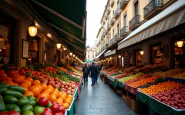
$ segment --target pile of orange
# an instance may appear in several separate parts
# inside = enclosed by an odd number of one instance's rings
[[[57,89],[58,88],[54,89],[51,85],[41,84],[39,80],[35,80],[30,83],[33,84],[28,86],[28,85],[26,86],[28,87],[25,87],[27,83],[28,84],[30,84],[29,81],[25,81],[25,84],[24,84],[20,85],[26,89],[25,96],[29,96],[30,95],[34,96],[38,98],[45,97],[50,100],[50,101],[55,102],[62,104],[65,109],[69,108],[70,105],[72,101],[73,97],[73,96],[65,94],[64,94]]]
[[[160,83],[156,85],[153,85],[147,88],[138,89],[140,90],[140,91],[146,94],[150,95],[165,91],[167,91],[173,88],[180,86],[182,86],[182,84],[172,81],[168,81],[166,82]]]
[[[9,71],[8,75],[3,71],[0,70],[0,81],[7,83],[11,86],[14,85],[14,86],[18,86],[18,85],[24,88],[25,90],[25,91],[24,95],[27,96],[31,95],[38,98],[45,97],[49,99],[50,101],[55,102],[62,104],[65,109],[69,108],[73,99],[73,97],[72,95],[68,95],[61,92],[56,88],[55,90],[51,85],[47,85],[42,83],[38,80],[34,80],[30,77],[26,78],[25,76],[22,76],[17,73],[19,72],[15,70]]]

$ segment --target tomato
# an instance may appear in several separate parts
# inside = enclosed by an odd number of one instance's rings
[[[12,110],[8,112],[7,115],[20,115],[20,113],[14,110]]]
[[[65,113],[65,108],[61,105],[59,105],[59,111],[63,113],[64,115]]]
[[[57,104],[52,104],[51,109],[55,112],[59,112],[59,107],[61,107]]]
[[[5,112],[0,112],[0,115],[7,115],[7,113]]]
[[[51,112],[54,112],[50,109],[52,108],[45,108],[44,112],[45,111],[53,113]]]
[[[47,106],[49,102],[49,100],[47,98],[43,97],[41,97],[38,102],[39,104],[39,105],[43,106]]]
[[[61,112],[56,112],[58,113],[53,113],[53,115],[65,115]]]

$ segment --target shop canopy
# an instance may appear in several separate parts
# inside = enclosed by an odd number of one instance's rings
[[[181,24],[185,23],[185,0],[179,0],[174,3],[174,4],[170,6],[159,14],[150,20],[149,20],[146,22],[141,26],[134,31],[124,39],[120,42],[118,44],[118,50],[119,50],[128,46],[132,45],[148,38],[163,32],[168,30]]]
[[[111,55],[116,54],[116,49],[112,50],[110,50],[105,53],[104,56],[106,57]]]
[[[85,33],[85,29],[86,21],[85,23],[86,17],[86,0],[30,0],[32,5],[34,9],[44,20],[46,24],[58,34],[60,38],[58,39],[65,43],[70,50],[75,52],[76,54],[76,50],[78,52],[77,55],[82,56],[85,60],[85,40],[86,42]]]
[[[99,59],[100,56],[103,55],[106,50],[102,51],[99,55],[97,55],[95,59]]]
[[[86,63],[88,63],[93,62],[91,60],[87,60]]]

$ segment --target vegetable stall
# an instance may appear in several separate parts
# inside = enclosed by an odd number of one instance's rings
[[[76,100],[78,96],[78,88],[80,84],[81,78],[81,73],[73,68],[75,72],[66,69],[51,65],[44,65],[37,63],[36,64],[27,66],[29,67],[20,68],[8,65],[2,66],[0,70],[0,107],[0,112],[3,114],[9,114],[7,115],[13,114],[32,115],[36,114],[41,115],[68,115],[72,115],[76,110]]]
[[[113,85],[114,90],[118,90],[122,92],[121,93],[117,91],[118,94],[121,94],[126,103],[132,110],[136,112],[140,112],[142,109],[146,111],[146,105],[148,106],[151,111],[150,114],[160,115],[184,115],[185,113],[185,101],[184,97],[185,97],[184,92],[185,86],[184,69],[182,68],[169,69],[156,66],[147,65],[145,66],[131,66],[126,68],[122,68],[118,67],[114,66],[105,70],[102,71],[101,76],[102,78],[107,80],[110,85]],[[120,68],[118,69],[122,71],[117,71],[117,68]]]

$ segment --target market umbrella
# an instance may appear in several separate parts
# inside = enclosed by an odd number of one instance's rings
[[[86,63],[88,63],[93,62],[91,60],[87,60]]]

